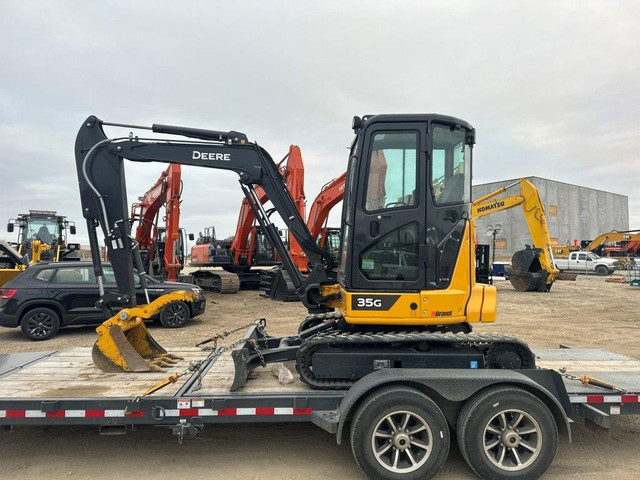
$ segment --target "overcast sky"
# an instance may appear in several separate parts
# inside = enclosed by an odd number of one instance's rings
[[[629,195],[630,227],[640,228],[640,166],[637,143],[640,131],[640,1],[535,1],[334,1],[313,2],[259,1],[252,2],[138,1],[44,1],[6,0],[0,1],[0,158],[3,183],[0,211],[0,238],[16,239],[6,232],[6,220],[29,209],[54,209],[78,223],[77,241],[86,242],[86,229],[81,213],[73,153],[74,138],[84,119],[92,113],[107,121],[142,124],[161,123],[244,132],[280,160],[292,144],[300,145],[306,165],[306,196],[310,204],[323,184],[345,171],[353,115],[380,113],[433,112],[461,117],[476,127],[474,184],[533,175]],[[191,233],[214,224],[220,238],[233,234],[242,195],[234,173],[183,167],[182,225]],[[166,165],[127,163],[129,204],[154,183]]]

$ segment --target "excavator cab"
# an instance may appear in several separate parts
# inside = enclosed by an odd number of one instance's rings
[[[356,139],[353,144],[344,197],[343,234],[338,279],[343,300],[339,308],[347,323],[412,325],[419,324],[456,324],[479,321],[492,321],[493,314],[490,300],[482,309],[475,298],[482,298],[485,287],[477,285],[471,272],[473,225],[470,221],[471,183],[471,155],[475,133],[473,128],[462,120],[439,115],[378,115],[354,120]]]

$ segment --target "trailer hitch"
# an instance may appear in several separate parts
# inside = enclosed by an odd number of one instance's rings
[[[183,444],[184,439],[187,434],[193,437],[197,436],[204,427],[204,420],[200,417],[191,417],[188,422],[187,419],[181,419],[176,425],[156,425],[156,427],[163,428],[170,428],[172,435],[177,437],[179,445]]]

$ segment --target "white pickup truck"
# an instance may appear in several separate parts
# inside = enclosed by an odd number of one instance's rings
[[[613,273],[619,265],[619,262],[614,259],[601,257],[591,252],[578,251],[570,253],[569,258],[560,258],[554,259],[555,265],[559,270],[564,271],[594,272],[598,275],[603,276]]]

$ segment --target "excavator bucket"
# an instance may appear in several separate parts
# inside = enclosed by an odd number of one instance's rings
[[[124,309],[117,314],[100,325],[96,330],[98,338],[92,348],[92,356],[95,366],[106,372],[139,372],[160,371],[175,364],[181,358],[170,354],[156,342],[147,329],[144,323],[144,319],[148,319],[159,312],[162,307],[175,300],[184,301],[194,300],[196,293],[189,291],[176,291],[163,296],[144,306]]]
[[[549,273],[541,267],[539,257],[541,249],[533,248],[527,245],[526,249],[515,252],[512,257],[511,262],[511,267],[506,267],[505,269],[509,279],[514,288],[519,291],[537,291],[541,292],[548,291],[547,280]]]

